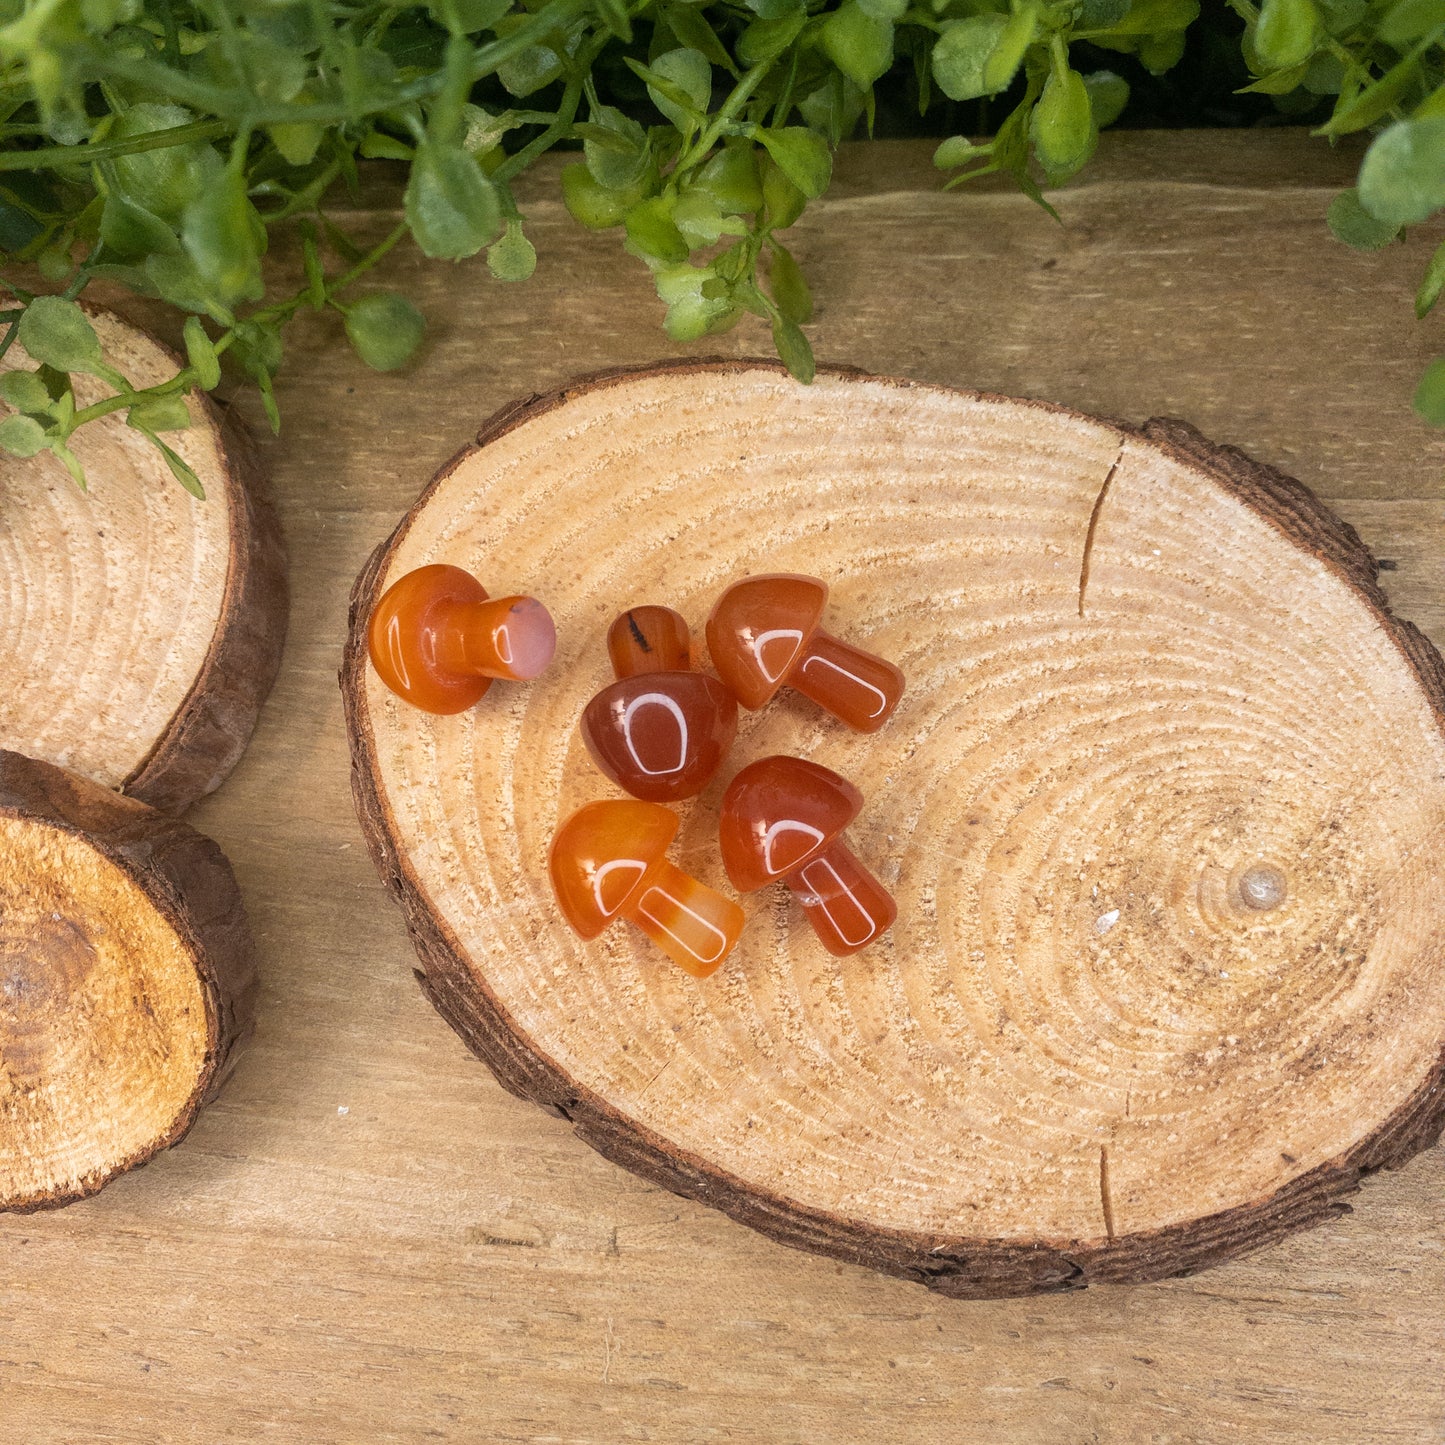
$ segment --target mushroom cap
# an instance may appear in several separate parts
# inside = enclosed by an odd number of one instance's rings
[[[693,665],[690,629],[685,619],[673,609],[655,604],[647,604],[627,609],[615,619],[608,633],[608,649],[615,676],[620,679],[644,673],[691,670]]]
[[[808,760],[777,754],[760,760],[739,771],[727,788],[721,804],[720,839],[723,862],[730,879],[739,890],[749,893],[798,870],[830,845],[857,815],[864,799],[856,787],[841,775]]]
[[[408,702],[433,714],[456,714],[474,705],[490,687],[491,678],[456,674],[438,667],[437,640],[450,610],[457,605],[484,602],[489,594],[468,571],[446,564],[431,564],[406,573],[381,596],[368,623],[368,649],[375,670],[388,687]]]
[[[549,869],[557,900],[571,927],[586,940],[597,936],[622,912],[669,847],[679,825],[676,815],[658,803],[630,800],[602,800],[584,805],[561,824],[549,854]]]
[[[580,728],[587,749],[600,770],[627,793],[652,802],[670,802],[698,795],[717,772],[735,739],[738,712],[736,701],[720,681],[703,673],[670,671],[642,673],[620,679],[597,693],[583,711]]]
[[[712,661],[725,684],[743,706],[755,710],[765,705],[785,680],[819,626],[828,596],[828,586],[819,579],[795,574],[765,574],[744,579],[723,592],[706,623],[706,636]]]

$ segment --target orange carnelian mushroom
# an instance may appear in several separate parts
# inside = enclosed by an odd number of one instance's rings
[[[459,567],[436,563],[406,573],[381,596],[368,627],[368,651],[377,673],[391,690],[423,711],[452,715],[475,705],[495,679],[530,680],[545,670],[555,651],[557,631],[545,607],[532,597],[518,596],[491,599],[478,581]]]
[[[671,802],[698,795],[716,773],[733,743],[737,725],[737,703],[729,691],[712,676],[688,670],[691,653],[689,632],[685,621],[669,608],[650,606],[630,610],[617,619],[609,634],[609,650],[618,679],[595,695],[584,710],[580,725],[583,739],[595,763],[608,778],[635,797],[654,802]]]
[[[737,774],[724,794],[720,824],[720,839],[724,864],[733,885],[748,893],[781,878],[800,902],[821,942],[834,955],[845,956],[868,946],[892,924],[898,911],[890,894],[848,848],[840,835],[859,813],[863,799],[857,788],[840,775],[805,759],[772,755],[750,765]]]
[[[740,703],[751,710],[762,708],[782,685],[793,687],[857,731],[872,732],[884,726],[904,691],[905,677],[894,664],[832,636],[820,626],[829,590],[820,579],[792,574],[769,574],[751,577],[733,585],[720,598],[707,622],[706,635],[713,664]]]
[[[586,804],[563,823],[552,844],[549,861],[552,882],[561,910],[574,930],[586,940],[598,936],[617,916],[631,920],[688,973],[702,979],[714,972],[734,946],[745,922],[740,906],[681,871],[664,856],[678,829],[678,817],[659,804],[628,800],[609,800]]]

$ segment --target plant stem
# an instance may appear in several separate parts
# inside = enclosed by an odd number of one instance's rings
[[[218,138],[233,128],[226,120],[213,119],[141,134],[115,141],[71,146],[53,146],[34,149],[0,152],[0,171],[44,169],[89,164],[114,158],[187,143]]]

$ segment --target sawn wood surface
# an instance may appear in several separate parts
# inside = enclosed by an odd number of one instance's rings
[[[615,1168],[538,1109],[505,1093],[422,997],[402,922],[368,863],[352,809],[337,671],[351,579],[439,465],[501,404],[592,369],[671,356],[646,276],[610,236],[580,233],[540,181],[529,230],[543,258],[532,284],[503,289],[476,263],[453,268],[398,254],[383,279],[416,297],[435,328],[421,362],[398,376],[371,375],[340,348],[339,317],[306,320],[278,389],[287,426],[265,445],[290,549],[294,610],[283,670],[250,749],[225,787],[187,817],[232,857],[257,937],[262,975],[256,1039],[227,1088],[182,1145],[88,1201],[51,1214],[0,1220],[0,1437],[21,1445],[145,1442],[667,1441],[1344,1442],[1445,1441],[1445,1149],[1368,1183],[1352,1214],[1198,1278],[1016,1301],[953,1302],[884,1276],[791,1251]],[[1108,136],[1092,171],[1058,198],[1063,228],[1006,191],[940,194],[925,144],[854,148],[841,159],[837,197],[811,208],[795,239],[815,285],[819,357],[876,372],[1045,399],[1132,422],[1170,412],[1306,482],[1362,533],[1395,609],[1445,645],[1445,442],[1408,411],[1414,377],[1445,340],[1440,323],[1415,324],[1408,300],[1437,236],[1422,228],[1403,246],[1360,257],[1331,242],[1322,215],[1357,157],[1284,133]],[[764,351],[766,338],[746,325],[708,348],[740,356]],[[384,231],[393,202],[379,186],[369,214],[342,219]]]

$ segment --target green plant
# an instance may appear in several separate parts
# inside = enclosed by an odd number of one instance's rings
[[[5,282],[15,301],[0,313],[0,356],[17,339],[37,365],[0,378],[0,446],[21,457],[49,447],[84,482],[67,442],[78,425],[116,410],[154,439],[185,486],[198,484],[160,434],[185,424],[183,392],[216,387],[227,352],[257,384],[273,426],[280,427],[271,384],[282,358],[284,324],[304,307],[337,309],[358,354],[381,370],[403,365],[422,337],[423,319],[402,296],[354,292],[371,267],[408,236],[431,258],[457,260],[483,252],[498,281],[524,281],[536,263],[511,182],[550,148],[581,147],[561,176],[566,206],[583,226],[619,229],[626,249],[651,268],[669,336],[683,343],[726,329],[748,311],[768,321],[780,356],[801,380],[812,377],[809,288],[782,235],[829,185],[832,147],[905,96],[934,134],[969,102],[992,135],[943,140],[935,160],[957,183],[1004,171],[1034,199],[1087,164],[1100,130],[1121,116],[1134,83],[1172,71],[1201,27],[1220,27],[1194,0],[433,0],[423,5],[371,0],[0,0],[0,248],[7,260],[33,262],[54,296]],[[1252,91],[1291,115],[1318,111],[1323,137],[1375,130],[1356,185],[1331,205],[1328,224],[1347,245],[1375,250],[1445,205],[1445,0],[1229,0]],[[102,276],[186,310],[187,365],[170,381],[138,392],[105,364],[76,296]],[[404,218],[380,243],[362,249],[329,214],[338,193],[355,187],[359,157],[406,163]],[[261,259],[276,228],[296,228],[306,283],[291,295],[270,294]],[[1427,369],[1415,402],[1423,417],[1445,425],[1445,358]],[[69,377],[76,371],[99,374],[115,393],[77,409]],[[1445,246],[1432,260],[1416,301],[1423,318],[1445,288]]]

